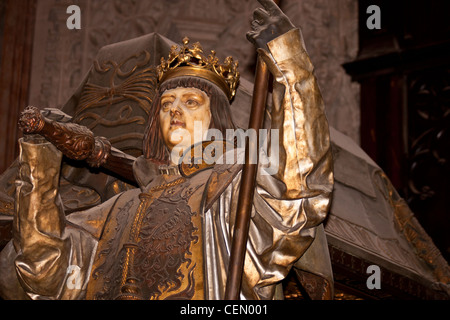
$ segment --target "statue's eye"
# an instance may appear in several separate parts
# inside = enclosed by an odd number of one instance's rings
[[[194,108],[194,107],[198,106],[198,102],[197,101],[192,99],[188,99],[185,103],[186,106],[190,108]]]
[[[162,103],[162,107],[163,111],[168,111],[170,108],[172,104],[172,102],[171,101],[167,101]]]

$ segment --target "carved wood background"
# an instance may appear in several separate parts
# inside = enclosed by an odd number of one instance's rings
[[[0,87],[0,175],[10,165],[18,153],[18,148],[17,141],[20,135],[17,129],[17,119],[20,112],[28,103],[31,65],[32,58],[33,30],[35,16],[36,0],[26,0],[18,2],[13,0],[0,1]]]
[[[242,76],[253,82],[255,57],[255,50],[245,37],[253,10],[260,5],[256,0],[176,0],[172,1],[158,0],[154,1],[116,0],[101,1],[85,0],[42,0],[38,2],[34,41],[32,77],[29,102],[42,107],[54,107],[62,105],[74,91],[85,74],[89,69],[96,54],[102,46],[153,32],[157,32],[175,41],[180,41],[185,35],[196,41],[200,41],[206,50],[215,49],[220,58],[230,55],[239,60]],[[351,137],[359,142],[359,84],[352,83],[341,66],[345,62],[354,59],[357,53],[357,0],[306,0],[302,1],[290,0],[283,0],[280,5],[296,25],[302,27],[307,48],[314,62],[326,105],[328,118],[333,126]],[[77,4],[81,8],[82,30],[70,30],[66,29],[67,5]]]
[[[407,201],[424,227],[433,235],[433,239],[443,252],[445,257],[450,261],[450,238],[447,233],[450,222],[448,206],[448,192],[450,188],[450,137],[450,65],[440,68],[435,68],[421,72],[412,73],[407,80],[408,90],[409,148]]]

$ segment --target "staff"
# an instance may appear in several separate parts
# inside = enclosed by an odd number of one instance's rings
[[[251,213],[255,187],[258,164],[250,164],[250,150],[258,150],[249,146],[249,140],[247,136],[246,143],[245,163],[243,169],[234,230],[229,263],[225,295],[225,300],[238,300],[239,296],[245,256],[248,237]],[[249,129],[255,130],[257,135],[256,141],[259,141],[258,134],[263,122],[267,98],[269,78],[269,71],[267,66],[260,56],[258,56],[249,125]],[[268,20],[274,18],[282,18],[283,14],[277,5],[280,0],[258,0],[265,9],[257,9],[254,14],[254,21],[252,24],[252,31],[247,34],[250,41],[254,41],[251,35],[261,32],[260,27],[264,28],[264,20]],[[261,21],[259,25],[257,21]]]

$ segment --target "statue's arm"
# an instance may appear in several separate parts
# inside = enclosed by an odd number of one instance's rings
[[[274,78],[273,89],[273,103],[271,111],[271,131],[278,130],[279,138],[270,140],[269,152],[278,151],[278,157],[270,157],[270,165],[263,165],[258,176],[261,187],[267,191],[274,200],[303,200],[300,210],[308,217],[307,226],[314,226],[319,224],[326,216],[333,187],[333,171],[328,122],[325,114],[323,101],[315,75],[313,65],[306,51],[301,31],[293,25],[285,14],[270,0],[258,0],[264,7],[255,10],[252,25],[252,31],[247,33],[248,39],[256,45],[259,55],[266,63]],[[280,213],[287,212],[282,208],[278,208]]]
[[[279,130],[279,141],[271,141],[271,148],[278,147],[279,152],[278,165],[278,171],[272,176],[283,182],[284,187],[280,199],[298,199],[311,198],[322,194],[329,195],[333,187],[333,170],[328,122],[325,114],[323,101],[318,84],[313,72],[313,66],[304,47],[300,29],[291,29],[290,31],[268,43],[268,52],[260,51],[274,77],[273,103],[271,113],[271,130]]]
[[[16,182],[16,213],[13,224],[13,242],[15,250],[18,254],[14,262],[20,283],[26,292],[33,292],[36,287],[40,287],[41,295],[55,295],[60,281],[54,281],[58,278],[63,279],[65,271],[69,263],[68,251],[70,253],[70,243],[66,240],[62,240],[62,235],[64,231],[64,218],[58,195],[59,173],[62,155],[49,143],[38,136],[28,136],[19,142],[20,147],[19,164],[19,176]]]
[[[85,161],[91,167],[97,168],[102,167],[112,172],[131,184],[136,184],[132,169],[135,158],[111,146],[111,143],[104,137],[95,136],[87,127],[66,121],[63,122],[48,118],[36,107],[28,106],[22,113],[19,119],[19,128],[26,134],[38,134],[44,137],[50,142],[67,157],[74,160],[80,160]],[[65,116],[69,117],[60,111],[58,112]]]
[[[254,259],[264,266],[264,272],[260,279],[249,285],[263,290],[266,285],[272,284],[283,279],[292,264],[299,259],[308,248],[315,237],[316,227],[322,223],[328,214],[333,187],[333,170],[328,123],[325,114],[323,101],[310,59],[305,49],[301,31],[293,26],[278,7],[274,8],[272,1],[260,1],[266,10],[257,10],[254,16],[253,29],[247,36],[258,46],[257,50],[268,66],[274,78],[273,101],[271,112],[271,130],[278,130],[279,138],[270,142],[269,152],[278,151],[278,157],[270,158],[268,165],[260,165],[254,202],[255,213],[250,228],[250,242],[254,248]],[[246,270],[250,279],[251,270]],[[282,30],[282,34],[277,34],[278,30]]]
[[[59,195],[59,177],[62,154],[50,143],[38,135],[30,135],[20,140],[19,173],[16,183],[15,208],[13,224],[13,239],[0,254],[0,270],[2,274],[0,281],[0,292],[3,298],[17,299],[26,296],[33,299],[75,299],[83,297],[88,281],[92,258],[95,253],[98,239],[97,235],[84,229],[82,224],[78,225],[68,222],[64,214]],[[100,225],[100,221],[105,221],[114,198],[96,208],[86,211],[84,215],[84,223],[89,226],[89,219]]]

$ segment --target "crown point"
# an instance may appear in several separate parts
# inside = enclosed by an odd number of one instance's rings
[[[184,37],[182,40],[184,45],[187,45],[189,42],[189,38],[188,37]]]

